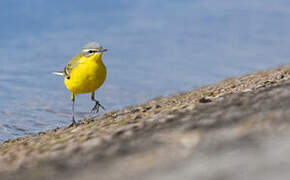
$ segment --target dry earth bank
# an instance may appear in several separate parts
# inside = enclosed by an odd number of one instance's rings
[[[156,98],[143,104],[107,113],[97,119],[84,119],[78,127],[53,129],[36,135],[29,135],[19,138],[5,141],[0,144],[0,179],[92,179],[190,179],[194,178],[201,179],[275,179],[290,177],[290,135],[290,65],[263,72],[259,72],[237,78],[229,78],[217,84],[200,88],[189,92],[177,94],[173,96]]]

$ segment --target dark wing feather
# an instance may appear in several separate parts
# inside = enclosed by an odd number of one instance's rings
[[[70,73],[74,67],[75,68],[78,64],[80,64],[79,58],[80,60],[80,55],[77,55],[71,59],[65,67],[64,70],[64,75],[68,80],[70,77]]]

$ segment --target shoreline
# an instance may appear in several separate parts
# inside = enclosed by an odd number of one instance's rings
[[[106,113],[97,119],[87,118],[81,121],[77,127],[66,127],[40,132],[36,135],[28,135],[19,138],[7,140],[0,143],[0,177],[5,178],[12,177],[16,179],[22,177],[32,178],[36,177],[44,177],[65,179],[76,178],[88,179],[97,177],[107,179],[118,179],[112,176],[108,177],[108,169],[113,170],[114,174],[121,179],[125,179],[129,177],[135,177],[143,173],[147,173],[149,178],[153,173],[157,174],[169,167],[172,162],[181,163],[183,159],[204,146],[211,143],[208,139],[215,138],[216,133],[221,133],[219,128],[226,126],[227,133],[224,138],[232,139],[243,136],[243,132],[246,135],[273,132],[261,126],[270,122],[264,120],[249,122],[248,118],[253,118],[256,114],[240,114],[240,120],[244,116],[246,120],[235,122],[221,121],[225,119],[236,119],[236,115],[230,115],[223,117],[231,108],[238,107],[231,112],[241,113],[243,108],[247,108],[252,105],[247,102],[258,99],[251,104],[263,102],[258,104],[257,113],[263,108],[262,104],[267,104],[266,99],[269,98],[279,106],[279,102],[284,100],[282,99],[289,96],[283,88],[287,89],[290,82],[290,64],[276,68],[239,77],[228,78],[216,84],[202,87],[186,92],[167,97],[159,97],[138,105]],[[132,168],[130,172],[120,172],[124,160],[131,162],[125,167]],[[279,97],[286,93],[285,97],[278,101],[271,95],[272,91],[280,92]],[[288,132],[288,125],[283,126],[284,130],[278,133]],[[93,169],[99,172],[107,172],[107,173],[95,175]],[[267,98],[259,100],[259,94],[263,94]],[[157,167],[161,167],[160,171],[149,172]],[[269,110],[274,111],[276,106],[269,106]],[[257,128],[253,128],[251,123],[256,123]],[[243,121],[243,128],[237,124]],[[176,155],[168,157],[168,152]],[[185,119],[194,119],[194,123]],[[261,116],[269,112],[266,110]],[[179,149],[174,146],[183,146]],[[250,112],[252,108],[245,110]],[[59,167],[64,168],[60,172]],[[144,161],[146,165],[141,165]],[[277,109],[277,112],[283,110]]]

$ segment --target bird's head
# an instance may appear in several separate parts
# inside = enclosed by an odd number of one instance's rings
[[[82,51],[81,51],[83,55],[88,57],[92,55],[102,55],[103,52],[107,51],[107,49],[102,47],[99,43],[93,42],[91,42],[87,44],[82,48]]]

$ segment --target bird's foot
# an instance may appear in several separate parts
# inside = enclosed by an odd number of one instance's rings
[[[75,120],[73,116],[72,123],[68,126],[69,128],[72,127],[79,125],[78,124]]]
[[[92,108],[90,112],[91,114],[98,113],[100,108],[100,107],[104,110],[105,110],[104,106],[103,106],[99,103],[100,102],[96,100],[95,103],[94,107]]]

